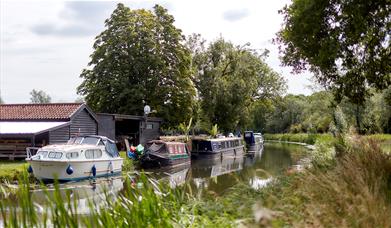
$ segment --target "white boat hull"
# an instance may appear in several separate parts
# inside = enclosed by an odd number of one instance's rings
[[[56,179],[60,181],[76,181],[90,178],[108,176],[118,174],[122,171],[123,158],[116,158],[111,160],[84,160],[76,161],[78,160],[68,161],[40,160],[28,160],[32,168],[33,173],[36,178],[40,180],[47,181],[52,181]],[[69,165],[73,168],[73,174],[68,174],[66,171]],[[94,177],[93,173],[92,168],[95,165],[96,170],[96,174]]]

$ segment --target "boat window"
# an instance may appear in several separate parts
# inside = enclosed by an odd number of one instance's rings
[[[246,139],[247,138],[253,137],[252,136],[251,132],[246,132],[245,135]]]
[[[94,151],[94,158],[101,158],[102,156],[102,151],[99,149],[95,150]]]
[[[102,140],[99,140],[98,146],[99,145],[100,146],[104,146],[105,145]]]
[[[110,156],[114,157],[118,157],[119,155],[118,149],[117,148],[115,144],[109,141],[107,141],[106,145],[105,149],[106,147],[106,151],[110,154]]]
[[[71,137],[68,141],[67,144],[74,144],[75,142],[76,137],[75,139],[75,137]]]
[[[36,154],[42,156],[44,158],[47,156],[48,152],[46,151],[40,151]]]
[[[74,141],[74,144],[80,144],[83,139],[83,137],[76,137]]]
[[[102,151],[99,149],[89,149],[85,151],[85,157],[88,159],[94,159],[101,158],[102,156]]]
[[[180,153],[178,154],[183,153],[182,150],[182,146],[180,145],[176,145],[177,153]]]
[[[69,152],[71,153],[67,153],[66,156],[68,159],[74,159],[79,157],[79,153],[77,152]]]
[[[99,138],[91,137],[84,137],[84,138],[81,143],[82,144],[93,145],[97,145]]]
[[[60,159],[62,156],[62,152],[50,152],[48,155],[49,158],[56,159]]]
[[[85,153],[85,157],[88,159],[93,159],[94,155],[93,150],[86,150]]]
[[[179,147],[179,153],[186,153],[184,151],[184,147],[185,146],[181,145]]]

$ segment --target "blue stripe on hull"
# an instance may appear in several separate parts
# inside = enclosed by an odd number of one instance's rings
[[[98,175],[97,174],[95,178],[94,177],[90,175],[90,176],[75,178],[66,178],[58,179],[59,182],[63,182],[78,181],[90,179],[92,179],[103,177],[107,177],[111,176],[120,175],[121,173],[121,171],[118,171],[118,172],[102,174]],[[44,182],[54,182],[54,179],[44,178],[37,178],[40,180]]]

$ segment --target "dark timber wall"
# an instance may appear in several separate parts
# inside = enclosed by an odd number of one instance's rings
[[[116,135],[115,128],[115,122],[114,117],[115,116],[111,115],[98,114],[97,117],[99,122],[98,129],[98,134],[109,138],[115,140]]]
[[[145,144],[147,142],[151,140],[158,139],[160,135],[160,123],[161,122],[148,120],[146,124],[144,123],[146,122],[140,122],[140,132],[141,130],[140,142],[141,144]]]
[[[97,123],[93,117],[88,113],[86,109],[84,109],[80,111],[71,119],[70,132],[70,136],[85,135],[96,135],[97,133]]]
[[[52,144],[65,143],[69,140],[70,136],[70,126],[66,126],[49,132],[49,143]]]

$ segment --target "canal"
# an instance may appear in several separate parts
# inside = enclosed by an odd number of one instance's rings
[[[145,170],[148,176],[159,181],[166,181],[173,188],[179,185],[188,184],[194,193],[200,195],[205,191],[218,195],[222,195],[233,186],[240,182],[249,184],[253,188],[258,189],[268,184],[275,176],[285,174],[287,170],[299,166],[302,161],[306,159],[307,150],[304,146],[288,144],[272,143],[267,143],[262,150],[255,153],[248,154],[242,157],[236,157],[213,160],[192,160],[192,164],[188,166],[162,170]],[[107,178],[100,178],[95,181],[86,181],[71,183],[61,184],[60,187],[61,194],[66,195],[66,192],[71,192],[71,196],[77,196],[78,200],[78,213],[83,214],[88,214],[90,201],[97,205],[108,197],[115,199],[118,194],[124,187],[123,178],[122,176]],[[40,189],[32,190],[32,197],[38,210],[44,210],[46,198],[45,192]],[[134,185],[141,184],[137,182],[137,169],[135,173],[130,172],[126,174],[132,179]],[[48,191],[54,191],[52,186],[48,184]]]

